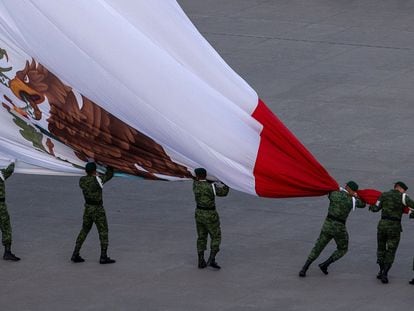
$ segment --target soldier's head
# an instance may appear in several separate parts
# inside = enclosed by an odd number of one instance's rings
[[[346,184],[345,188],[349,193],[350,194],[353,196],[354,196],[359,187],[357,183],[353,181],[348,181]]]
[[[94,175],[96,173],[96,169],[97,169],[96,163],[92,162],[90,162],[86,164],[85,169],[85,170],[88,175]]]
[[[197,180],[201,180],[206,179],[207,175],[207,173],[206,169],[202,168],[196,168],[194,171],[194,172],[196,176]]]
[[[394,189],[397,190],[402,193],[406,192],[408,189],[408,188],[404,182],[399,181],[394,184]]]

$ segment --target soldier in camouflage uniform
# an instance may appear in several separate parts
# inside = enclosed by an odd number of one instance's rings
[[[374,212],[382,211],[380,220],[377,229],[377,263],[379,264],[380,270],[377,277],[384,284],[388,283],[388,273],[393,263],[399,243],[402,230],[401,223],[401,219],[403,212],[404,206],[414,206],[414,201],[409,198],[405,193],[408,188],[404,183],[400,181],[394,184],[394,189],[387,192],[382,193],[375,205],[371,205],[369,209]]]
[[[221,183],[211,183],[206,180],[207,174],[206,170],[202,168],[195,169],[196,179],[193,184],[193,190],[197,206],[195,212],[196,225],[198,237],[197,241],[198,261],[198,268],[202,269],[208,266],[218,269],[222,268],[215,262],[215,257],[219,250],[221,239],[221,233],[219,216],[216,209],[215,202],[215,196],[226,196],[229,191],[229,187]],[[207,239],[209,234],[211,238],[211,252],[207,264],[204,258],[204,252],[207,248]]]
[[[410,210],[409,217],[410,219],[414,219],[414,206],[410,206]],[[409,284],[414,285],[414,277],[410,282],[409,280]],[[414,258],[413,260],[413,271],[414,269]]]
[[[113,176],[113,168],[108,167],[104,176],[99,177],[96,170],[97,168],[95,163],[88,163],[85,168],[87,176],[81,177],[79,185],[82,190],[85,201],[85,208],[83,218],[83,223],[82,228],[77,238],[75,248],[71,260],[76,263],[83,262],[85,261],[80,255],[80,251],[81,247],[93,225],[95,223],[98,230],[101,248],[100,264],[108,264],[115,263],[115,261],[107,256],[108,240],[108,226],[104,206],[103,208],[102,193],[103,184],[110,180]]]
[[[12,230],[10,222],[10,218],[5,201],[5,180],[13,174],[14,170],[14,163],[12,163],[6,168],[0,170],[0,227],[2,234],[2,243],[5,248],[3,259],[13,261],[17,261],[21,260],[11,252],[12,236]]]
[[[324,262],[318,265],[319,267],[324,274],[328,274],[328,266],[345,255],[348,249],[348,233],[346,227],[346,221],[349,215],[350,211],[356,208],[365,208],[365,203],[358,199],[357,196],[358,185],[353,181],[349,181],[344,188],[342,188],[338,191],[334,191],[329,194],[330,206],[329,204],[328,214],[324,223],[319,237],[306,262],[299,274],[300,277],[305,277],[308,269],[312,262],[317,259],[320,254],[329,242],[333,239],[337,243],[337,248],[331,256]]]

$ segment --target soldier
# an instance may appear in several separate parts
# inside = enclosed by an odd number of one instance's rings
[[[349,181],[344,188],[342,188],[338,191],[331,192],[328,197],[330,201],[330,203],[327,216],[318,239],[305,264],[299,274],[300,277],[305,277],[308,269],[312,262],[317,259],[320,254],[329,242],[333,239],[337,245],[337,249],[333,253],[327,260],[319,265],[319,267],[324,274],[328,274],[328,266],[345,255],[348,249],[348,233],[346,227],[346,221],[352,209],[365,207],[365,203],[358,199],[357,196],[358,185],[353,181]]]
[[[412,219],[414,218],[414,211],[411,207],[410,209],[410,213],[409,218]],[[409,280],[409,284],[414,285],[414,277],[410,282]],[[414,269],[414,258],[413,260],[413,271]]]
[[[0,170],[0,227],[2,234],[2,243],[5,249],[3,257],[4,260],[17,261],[21,259],[16,256],[11,252],[12,236],[12,230],[10,222],[10,219],[5,201],[5,180],[13,174],[15,166],[13,162],[7,166],[7,168]]]
[[[219,217],[215,204],[215,196],[226,196],[229,191],[229,187],[221,183],[211,183],[206,180],[207,174],[206,170],[203,168],[198,168],[194,170],[196,175],[196,179],[193,184],[193,190],[197,206],[195,212],[196,225],[198,237],[197,241],[198,261],[198,268],[202,269],[210,266],[216,269],[220,269],[220,267],[215,260],[215,257],[219,250],[221,239],[221,233]],[[210,243],[211,252],[207,264],[204,258],[204,252],[207,248],[207,243],[208,233],[211,238],[211,245]]]
[[[382,193],[375,205],[370,205],[369,210],[375,212],[382,210],[381,217],[377,229],[377,263],[379,264],[380,270],[377,277],[384,284],[388,283],[388,273],[393,263],[399,243],[402,230],[401,223],[401,219],[403,212],[404,206],[414,206],[414,202],[405,193],[408,188],[403,182],[400,181],[394,184],[394,189],[387,192]]]
[[[101,245],[101,249],[100,264],[108,264],[115,263],[115,261],[107,256],[108,240],[108,226],[104,206],[103,208],[102,193],[103,185],[113,177],[113,169],[109,166],[104,176],[99,177],[96,170],[97,168],[95,163],[91,162],[86,164],[85,169],[87,176],[80,177],[79,185],[82,190],[85,201],[85,208],[83,218],[83,223],[82,228],[77,238],[75,248],[70,261],[77,263],[86,261],[80,256],[80,250],[94,222],[97,228]]]

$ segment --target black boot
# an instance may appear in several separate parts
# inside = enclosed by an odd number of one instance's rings
[[[82,248],[78,245],[76,245],[71,258],[71,261],[75,263],[80,263],[85,261],[80,255],[80,248]]]
[[[211,251],[210,254],[209,258],[207,262],[207,266],[210,266],[216,269],[221,269],[221,268],[217,263],[215,260],[215,257],[217,253],[217,251]]]
[[[313,261],[307,260],[305,264],[302,268],[300,272],[299,271],[299,276],[302,277],[306,277],[306,273],[308,269],[312,262]]]
[[[5,245],[5,249],[3,257],[4,260],[15,261],[19,261],[20,259],[20,258],[16,256],[12,253],[11,252],[11,245]]]
[[[386,264],[385,263],[384,268],[381,278],[381,282],[384,284],[387,284],[389,282],[388,277],[388,271],[390,270],[391,266],[391,264]]]
[[[204,251],[200,251],[202,252],[198,252],[198,267],[199,269],[203,269],[207,267],[207,264],[204,258]]]
[[[409,284],[414,285],[414,277],[410,282],[409,280]]]
[[[335,261],[331,258],[333,257],[329,257],[326,261],[320,264],[319,263],[319,267],[324,274],[326,275],[328,274],[328,270],[327,270],[330,264],[334,262]]]
[[[107,256],[107,246],[101,246],[101,254],[99,263],[102,264],[111,264],[116,262],[116,261]]]
[[[382,277],[382,276],[384,269],[384,264],[380,263],[379,264],[380,269],[379,271],[376,278],[379,279],[383,278]]]

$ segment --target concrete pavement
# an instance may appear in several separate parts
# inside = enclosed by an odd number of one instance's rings
[[[350,246],[348,254],[332,266],[327,277],[313,264],[306,279],[301,279],[297,275],[317,237],[327,209],[327,198],[263,199],[232,191],[228,198],[218,200],[223,232],[222,251],[217,258],[223,269],[219,271],[196,269],[194,206],[190,182],[167,183],[116,178],[105,187],[105,201],[110,229],[109,255],[118,261],[115,265],[99,266],[99,241],[94,227],[83,248],[82,255],[88,261],[75,265],[69,261],[82,218],[82,201],[77,178],[49,177],[14,175],[8,183],[8,199],[14,234],[14,252],[23,259],[20,263],[0,262],[0,310],[155,310],[188,311],[327,310],[402,310],[412,308],[414,287],[406,283],[413,277],[412,264],[414,253],[414,220],[403,219],[404,230],[394,267],[390,270],[390,285],[381,285],[375,277],[376,227],[379,215],[360,210],[351,214],[348,223]],[[256,89],[261,97],[340,183],[354,178],[363,188],[372,187],[387,191],[396,180],[404,180],[414,194],[413,138],[414,132],[414,2],[405,0],[388,1],[382,0],[340,1],[312,0],[180,0],[179,2],[198,28],[230,65]],[[334,248],[331,244],[321,256],[320,261],[326,259]]]

